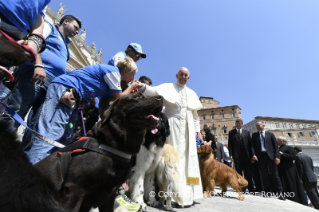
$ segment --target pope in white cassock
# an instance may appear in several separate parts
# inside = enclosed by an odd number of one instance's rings
[[[172,144],[179,154],[179,173],[181,189],[180,190],[184,205],[192,205],[194,199],[198,199],[203,197],[202,185],[200,175],[195,136],[196,132],[200,137],[200,124],[197,112],[202,106],[196,93],[185,85],[189,78],[189,70],[183,66],[176,75],[177,81],[176,83],[166,83],[155,87],[151,87],[143,84],[140,90],[147,96],[161,95],[164,99],[165,113],[168,118],[171,132],[170,136],[167,139],[167,143]]]

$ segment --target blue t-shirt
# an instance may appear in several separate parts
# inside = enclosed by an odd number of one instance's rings
[[[117,67],[102,64],[87,66],[83,68],[64,74],[56,78],[51,82],[58,83],[75,88],[78,94],[80,95],[81,99],[83,98],[96,97],[103,96],[111,92],[122,92],[120,83],[121,77],[119,70]]]
[[[44,25],[44,31],[46,31],[46,33],[51,32],[47,35],[43,35],[46,39],[46,48],[41,54],[41,56],[42,62],[45,68],[45,72],[51,76],[56,77],[66,73],[67,69],[67,62],[70,58],[70,55],[68,46],[71,42],[68,38],[63,36],[59,30],[59,25],[54,26],[47,22],[45,22]],[[28,62],[25,63],[28,65],[34,65],[34,63]]]
[[[27,34],[27,31],[29,31],[31,26],[32,26],[40,14],[44,15],[42,12],[46,6],[50,3],[51,0],[0,0],[0,12],[8,19],[18,28],[24,33]]]
[[[51,27],[51,31],[50,35],[46,38],[47,45],[45,51],[41,53],[41,57],[46,73],[52,76],[56,77],[66,73],[67,67],[67,61],[69,60],[70,56],[68,46],[71,42],[69,39],[64,37],[59,30],[58,25],[54,26],[48,23],[45,23],[45,25],[49,25]]]
[[[126,53],[122,51],[120,52],[119,52],[112,57],[108,62],[107,64],[112,66],[116,66],[119,60],[124,58],[126,57]]]
[[[195,135],[196,141],[196,145],[199,146],[204,144],[204,142],[202,142],[200,138],[199,139],[198,135]]]

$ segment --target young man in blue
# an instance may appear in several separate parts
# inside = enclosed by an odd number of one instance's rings
[[[118,61],[126,57],[130,57],[131,58],[136,62],[142,58],[146,58],[146,54],[144,53],[143,53],[141,45],[137,43],[131,43],[127,48],[125,51],[126,52],[121,51],[117,53],[109,60],[107,64],[112,66],[116,66]],[[99,99],[99,106],[100,116],[102,119],[102,111],[106,110],[109,106],[110,101],[113,99],[112,93],[109,93],[109,94],[105,96],[101,96]],[[124,84],[121,84],[123,89],[125,90],[126,85],[122,82]]]
[[[127,56],[131,58],[136,62],[140,59],[143,58],[143,59],[146,58],[146,54],[144,53],[143,53],[141,45],[137,43],[131,43],[127,48],[125,51],[126,52],[121,51],[116,54],[108,61],[108,65],[116,66],[117,62],[121,59]]]
[[[73,37],[79,32],[79,28],[81,28],[81,23],[78,19],[71,15],[66,15],[60,20],[60,24],[54,26],[49,23],[45,22],[44,26],[43,35],[47,42],[47,46],[44,52],[38,55],[35,64],[28,62],[24,65],[15,68],[15,86],[12,92],[12,97],[8,103],[9,107],[15,111],[24,119],[31,107],[34,115],[43,103],[48,87],[54,78],[63,74],[66,73],[67,67],[67,62],[70,57],[68,46],[71,42],[69,38]],[[6,113],[0,118],[12,123],[16,129],[21,125],[12,119],[10,115]],[[26,147],[31,137],[29,133],[25,133],[23,141],[23,145]],[[28,122],[29,127],[33,128],[35,123],[35,118],[31,118],[31,122]]]
[[[57,77],[49,86],[44,104],[39,112],[38,117],[37,131],[42,135],[66,145],[72,140],[73,129],[66,127],[71,123],[75,123],[77,120],[77,105],[81,99],[91,97],[97,97],[105,95],[111,92],[115,99],[128,94],[137,87],[137,82],[132,82],[128,88],[123,93],[120,84],[121,80],[127,83],[133,81],[135,73],[137,72],[137,67],[134,61],[131,58],[127,57],[118,62],[117,67],[106,65],[91,65]],[[57,150],[54,146],[46,143],[34,135],[32,141],[32,146],[28,155],[31,163],[34,164],[48,156],[53,152]],[[73,102],[66,102],[62,103],[60,99],[64,95],[66,91],[74,88],[73,96],[74,95]]]
[[[20,43],[22,43],[21,39],[22,39],[29,33],[38,34],[42,35],[43,30],[44,18],[43,20],[44,15],[43,11],[45,7],[49,4],[51,0],[0,0],[0,13],[1,23],[0,30],[4,31],[17,40],[20,40]],[[37,54],[39,50],[35,42],[31,41],[26,44],[32,49],[35,54]]]

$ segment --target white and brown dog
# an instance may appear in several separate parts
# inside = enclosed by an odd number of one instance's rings
[[[158,126],[153,130],[147,130],[145,137],[145,141],[136,157],[136,162],[131,176],[128,181],[129,188],[129,195],[132,200],[142,205],[143,211],[146,211],[147,201],[152,206],[157,206],[162,205],[155,199],[155,177],[159,185],[160,191],[166,192],[171,191],[174,187],[174,192],[178,193],[178,187],[179,179],[177,171],[178,161],[178,155],[174,148],[170,145],[165,144],[166,138],[170,135],[170,131],[167,116],[162,113],[159,118]],[[170,198],[166,204],[168,209],[171,209]],[[161,203],[165,203],[163,199]],[[171,150],[171,153],[167,152]]]

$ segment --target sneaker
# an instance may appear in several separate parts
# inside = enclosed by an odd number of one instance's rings
[[[116,200],[118,203],[129,211],[139,211],[141,207],[141,205],[136,203],[131,200],[124,194],[125,195],[119,195],[116,199]]]

